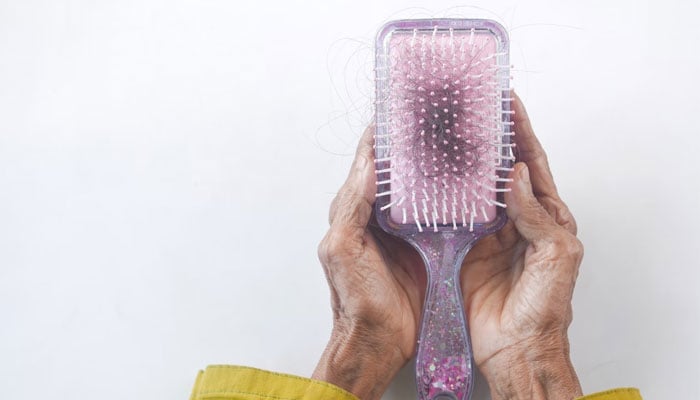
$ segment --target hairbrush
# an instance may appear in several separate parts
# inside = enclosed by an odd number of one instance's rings
[[[513,170],[514,155],[511,129],[509,51],[509,41],[505,29],[495,21],[476,19],[428,19],[391,21],[381,28],[376,38],[376,114],[375,157],[378,189],[375,210],[378,222],[385,231],[409,242],[421,255],[426,266],[428,278],[416,362],[416,381],[420,400],[461,400],[470,398],[473,383],[472,354],[459,277],[464,256],[479,239],[501,228],[506,221],[504,195],[508,172]]]

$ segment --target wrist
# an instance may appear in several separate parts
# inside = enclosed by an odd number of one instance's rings
[[[353,394],[363,400],[369,400],[380,399],[383,393],[399,370],[407,361],[401,354],[400,350],[388,340],[383,340],[363,329],[355,326],[349,329],[334,329],[328,344],[312,376],[313,379],[324,381],[335,385]]]
[[[582,396],[580,384],[570,359],[568,340],[565,335],[563,337],[540,339],[526,342],[502,350],[483,363],[480,367],[489,385],[493,400],[571,400]]]

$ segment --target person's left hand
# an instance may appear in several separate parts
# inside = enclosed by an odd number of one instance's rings
[[[330,287],[333,313],[333,328],[331,338],[312,377],[316,379],[326,381],[347,390],[364,400],[379,399],[399,369],[411,358],[415,351],[420,314],[425,288],[425,272],[421,258],[408,244],[383,232],[377,225],[373,215],[376,187],[373,148],[374,126],[369,126],[360,140],[354,162],[348,177],[332,204],[329,216],[330,228],[320,244],[318,253]]]
[[[490,385],[492,399],[509,399],[528,394],[529,398],[541,398],[531,394],[536,393],[545,398],[575,398],[582,395],[581,388],[569,355],[568,327],[573,317],[571,303],[575,283],[583,253],[582,243],[576,238],[576,221],[557,191],[548,163],[546,154],[534,132],[524,106],[517,95],[513,92],[512,117],[519,160],[510,176],[513,181],[506,185],[513,190],[504,194],[509,220],[501,230],[478,241],[466,257],[462,270],[461,285],[469,322],[475,362]]]

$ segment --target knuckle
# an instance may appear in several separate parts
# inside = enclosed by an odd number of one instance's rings
[[[583,246],[579,239],[573,235],[567,232],[566,239],[566,251],[569,255],[577,257],[582,256],[583,252]]]
[[[331,225],[337,220],[339,215],[343,209],[347,206],[348,199],[347,198],[347,191],[344,185],[338,192],[331,202],[329,213],[329,225]]]
[[[562,230],[561,232],[551,243],[555,254],[559,255],[561,257],[566,257],[578,264],[583,257],[584,248],[582,242],[575,236],[566,230]]]
[[[578,238],[574,237],[573,238],[572,245],[571,249],[570,254],[572,254],[579,263],[583,258],[584,254],[584,247],[582,243]]]
[[[318,254],[318,257],[322,264],[327,265],[335,264],[339,260],[344,260],[350,258],[352,251],[348,246],[347,241],[340,230],[331,228],[320,242],[317,250]]]
[[[556,209],[556,214],[555,219],[558,224],[563,227],[572,234],[576,236],[577,230],[577,224],[575,219],[567,206],[563,202],[559,201],[559,205]]]
[[[337,245],[333,243],[333,239],[331,236],[331,231],[328,231],[319,244],[317,249],[318,257],[321,263],[325,265],[329,264],[331,260],[332,254],[335,249]]]

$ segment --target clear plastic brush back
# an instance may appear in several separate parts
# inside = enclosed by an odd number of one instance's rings
[[[500,26],[480,20],[407,20],[391,24],[378,34],[376,53],[376,126],[377,214],[382,225],[393,230],[424,232],[466,229],[473,231],[475,226],[491,224],[505,204],[503,198],[504,186],[515,158],[511,138],[510,79],[507,37]]]

